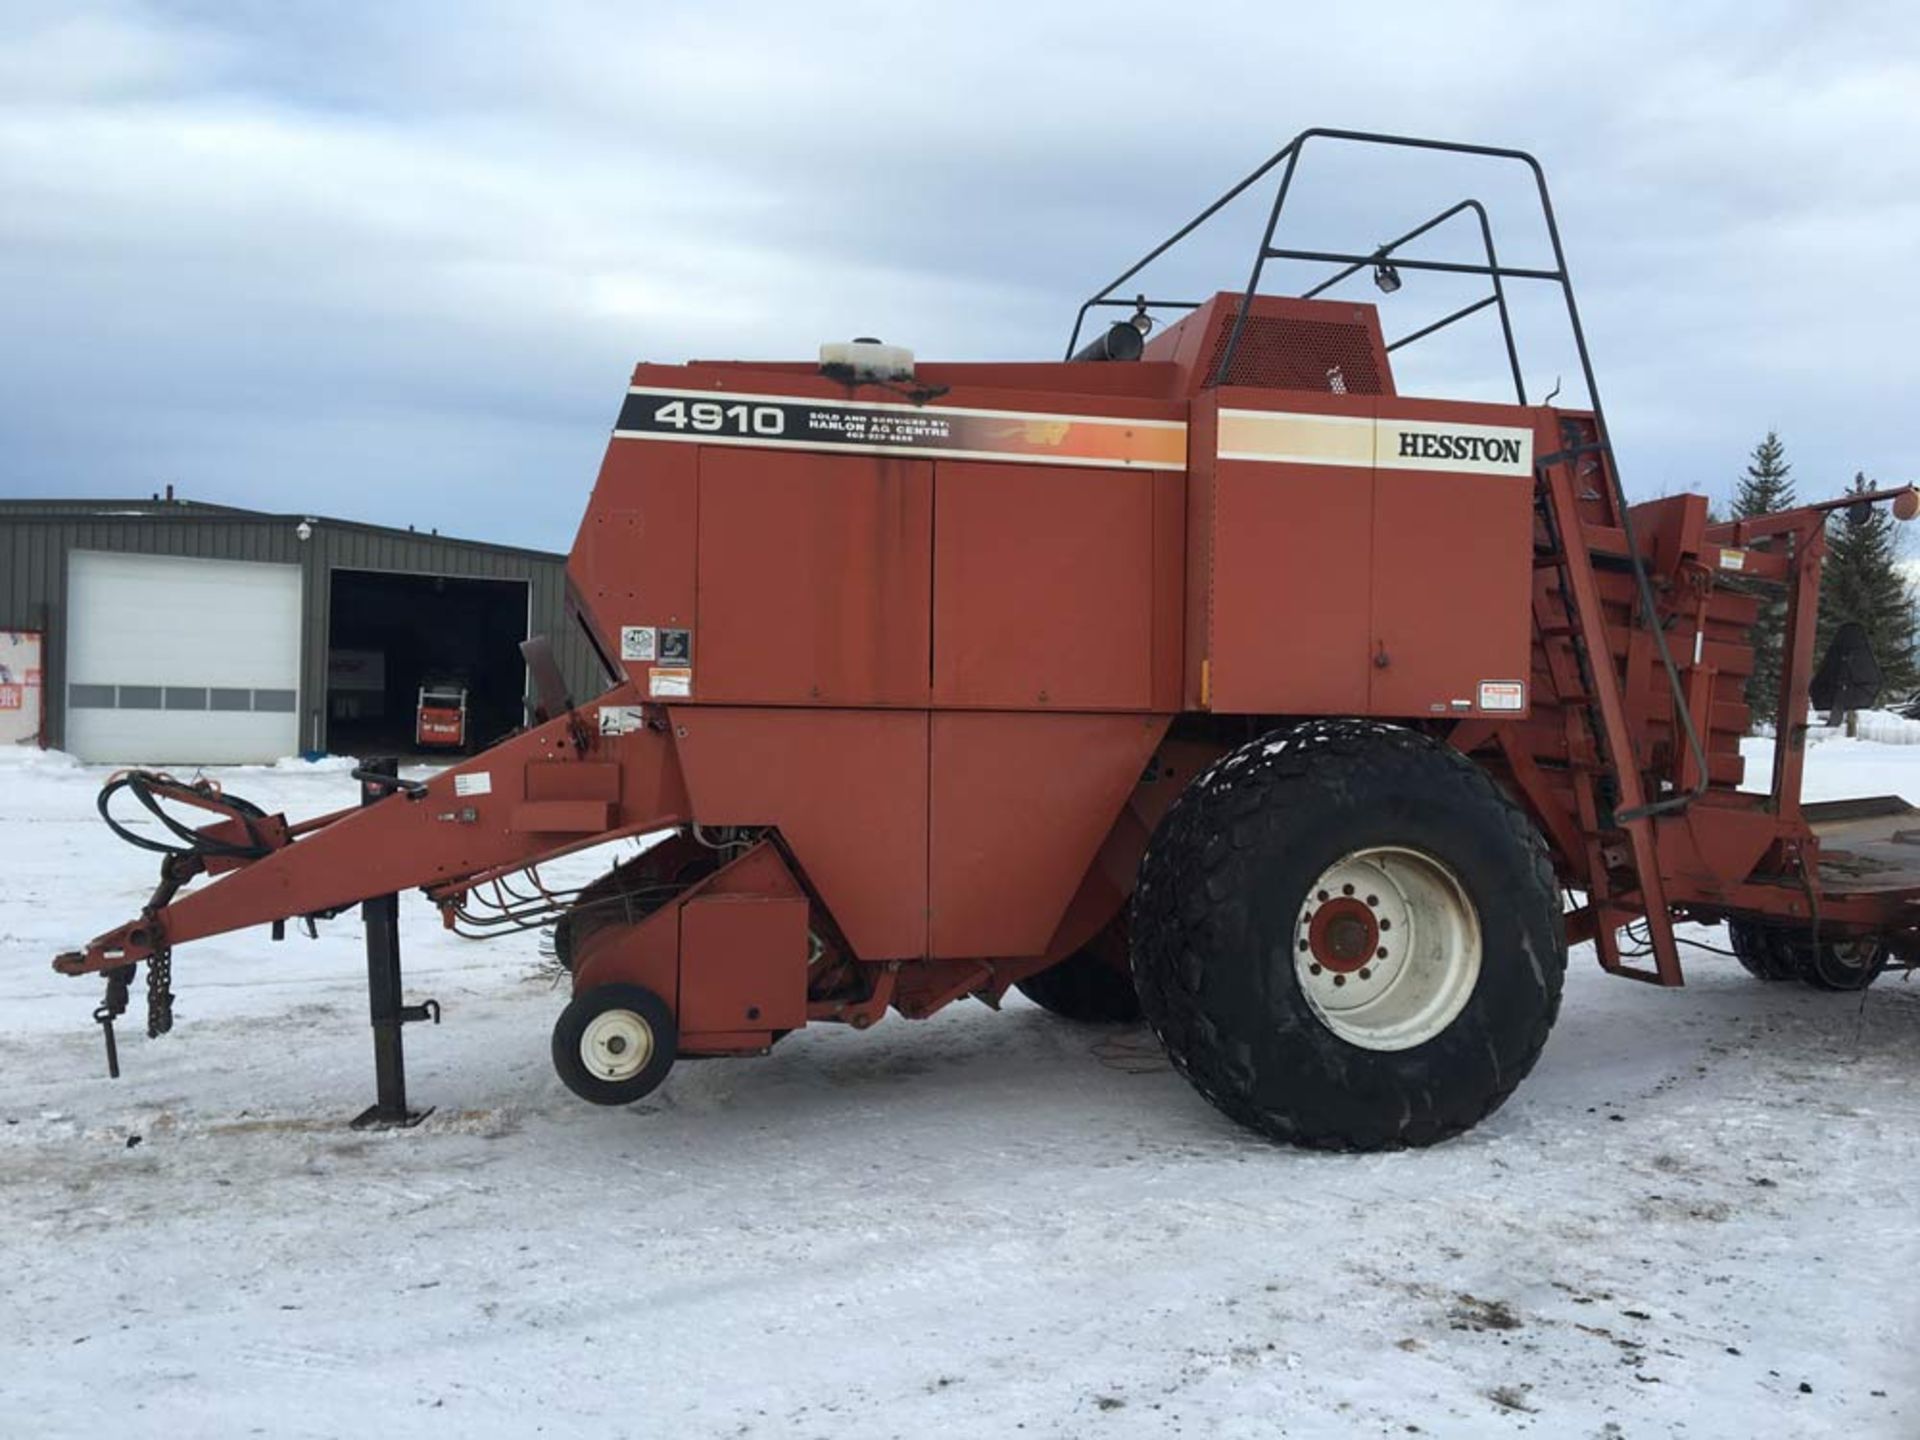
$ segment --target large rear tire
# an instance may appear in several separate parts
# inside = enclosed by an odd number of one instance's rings
[[[1177,1069],[1224,1114],[1269,1137],[1323,1150],[1383,1150],[1430,1144],[1461,1133],[1498,1108],[1535,1063],[1557,1013],[1564,976],[1565,937],[1558,887],[1543,841],[1526,816],[1465,756],[1415,732],[1367,720],[1313,721],[1243,746],[1198,777],[1158,826],[1144,858],[1131,910],[1134,979],[1145,1014]]]

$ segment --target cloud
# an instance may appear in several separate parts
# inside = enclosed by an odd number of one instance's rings
[[[1077,302],[1307,123],[1430,132],[1534,148],[1548,164],[1614,431],[1636,489],[1726,488],[1758,434],[1779,427],[1810,495],[1864,467],[1891,480],[1920,473],[1907,419],[1920,172],[1920,42],[1900,7],[1634,6],[1578,15],[1539,5],[1385,6],[1340,13],[1227,4],[1170,18],[1163,5],[1045,6],[983,3],[924,16],[885,6],[505,4],[211,6],[103,3],[15,5],[0,31],[0,429],[11,492],[143,493],[170,479],[190,495],[565,545],[628,368],[636,358],[807,356],[821,339],[876,332],[933,357],[1042,359],[1058,353]],[[1370,245],[1471,191],[1498,207],[1506,259],[1539,258],[1524,187],[1479,165],[1440,171],[1401,160],[1319,165],[1302,175],[1297,207],[1307,244]],[[1409,380],[1432,392],[1498,397],[1505,370],[1489,327],[1467,328],[1406,357]],[[1158,275],[1165,292],[1241,285],[1260,218],[1249,209],[1211,227]],[[1574,377],[1572,355],[1537,301],[1523,311],[1534,394]],[[1441,314],[1464,288],[1419,278],[1386,307],[1390,334]]]

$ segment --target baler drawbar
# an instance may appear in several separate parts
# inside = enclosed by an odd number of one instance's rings
[[[164,853],[161,884],[138,918],[54,962],[63,973],[107,975],[106,1034],[145,964],[150,1035],[171,1025],[173,954],[189,941],[250,926],[316,921],[417,887],[456,930],[482,937],[548,927],[573,991],[552,1036],[557,1071],[586,1100],[622,1105],[659,1086],[679,1055],[755,1055],[804,1025],[925,1016],[964,996],[996,1005],[1011,987],[1070,1019],[1148,1021],[1180,1071],[1223,1112],[1266,1135],[1320,1148],[1387,1149],[1456,1135],[1496,1109],[1535,1062],[1559,1007],[1567,945],[1591,940],[1606,971],[1669,986],[1682,983],[1680,921],[1727,924],[1731,949],[1754,974],[1849,990],[1920,956],[1920,823],[1899,799],[1805,805],[1800,786],[1811,709],[1868,704],[1873,663],[1848,634],[1815,679],[1815,624],[1828,514],[1841,503],[1920,511],[1911,486],[1739,521],[1714,522],[1697,494],[1629,504],[1621,485],[1544,176],[1522,151],[1310,129],[1085,303],[1062,362],[929,364],[874,341],[824,347],[819,361],[636,367],[567,566],[577,614],[609,672],[606,693],[575,704],[540,641],[526,647],[540,702],[532,726],[420,783],[368,764],[361,805],[295,823],[195,781],[128,771],[102,793],[142,801],[172,838],[119,834]],[[1374,250],[1339,252],[1275,244],[1302,155],[1363,146],[1525,168],[1536,184],[1550,262],[1502,263],[1486,207],[1467,198]],[[1246,288],[1187,302],[1126,293],[1157,259],[1236,198],[1270,181],[1274,195]],[[1496,321],[1515,395],[1509,404],[1402,396],[1391,353],[1473,316]],[[1529,401],[1508,295],[1522,282],[1557,290],[1584,377],[1587,409]],[[1490,293],[1389,344],[1377,308],[1330,292],[1367,274],[1389,295],[1420,273],[1484,278]],[[1760,595],[1785,593],[1786,636],[1777,703],[1756,718],[1743,700]],[[551,888],[541,863],[615,838],[667,836],[582,889]],[[1747,790],[1740,741],[1758,717],[1779,737],[1765,789]],[[1335,267],[1301,296],[1262,291],[1272,262]],[[375,1024],[402,1022],[395,950]],[[1470,259],[1424,253],[1456,221]],[[215,816],[192,829],[165,805]]]

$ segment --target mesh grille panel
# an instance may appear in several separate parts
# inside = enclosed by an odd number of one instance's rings
[[[1223,384],[1377,396],[1384,391],[1369,332],[1365,325],[1253,314],[1248,316]],[[1211,383],[1232,332],[1232,316],[1226,316],[1217,334],[1207,364],[1204,383]]]

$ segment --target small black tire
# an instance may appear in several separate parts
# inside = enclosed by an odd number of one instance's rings
[[[1737,961],[1751,976],[1770,983],[1797,979],[1800,975],[1799,963],[1779,928],[1755,921],[1735,919],[1728,923],[1732,950]]]
[[[1369,720],[1311,721],[1240,747],[1196,779],[1163,818],[1146,851],[1130,912],[1134,977],[1144,1012],[1176,1069],[1229,1118],[1272,1138],[1319,1150],[1376,1151],[1431,1144],[1462,1133],[1496,1110],[1535,1064],[1558,1012],[1567,949],[1560,893],[1545,844],[1529,818],[1465,755],[1413,731]],[[1373,991],[1327,991],[1335,972],[1359,979],[1384,929],[1365,939],[1368,914],[1350,915],[1363,902],[1384,919],[1399,899],[1321,882],[1368,855],[1406,855],[1455,898],[1419,900],[1403,912],[1401,958],[1380,961]],[[1416,977],[1411,991],[1380,1014],[1413,1016],[1404,1026],[1369,1031],[1358,1010],[1394,996],[1404,977]],[[1311,916],[1343,906],[1322,937]],[[1326,997],[1345,996],[1337,1019]]]
[[[652,1092],[664,1081],[677,1055],[677,1027],[671,1010],[660,996],[643,987],[621,983],[599,986],[573,998],[556,1021],[552,1037],[552,1058],[559,1077],[574,1094],[594,1104],[612,1106],[629,1104]]]
[[[1034,1003],[1055,1016],[1078,1023],[1114,1024],[1138,1022],[1142,1012],[1131,974],[1100,955],[1091,945],[1042,971],[1016,982],[1016,988]]]

